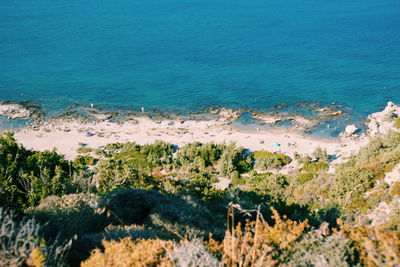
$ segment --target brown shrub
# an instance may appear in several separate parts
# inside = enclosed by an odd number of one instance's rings
[[[81,267],[105,267],[109,266],[130,267],[159,266],[172,266],[172,261],[165,256],[167,251],[171,250],[173,246],[173,242],[156,239],[157,240],[147,240],[141,239],[133,241],[129,238],[125,238],[118,242],[114,241],[103,241],[104,251],[103,253],[99,248],[92,251],[92,255],[87,260],[82,263]]]
[[[398,181],[394,183],[390,192],[391,195],[399,195],[400,197],[400,182]]]
[[[290,249],[293,242],[297,240],[308,226],[307,221],[300,223],[287,219],[283,215],[283,221],[275,209],[271,208],[273,215],[272,217],[276,223],[272,226],[267,223],[258,211],[256,221],[247,221],[243,230],[240,224],[234,227],[234,216],[233,208],[230,208],[229,217],[231,228],[226,231],[225,237],[221,244],[210,237],[209,246],[211,251],[220,255],[226,265],[233,266],[274,266],[278,264],[278,259],[282,251]]]
[[[359,251],[361,263],[366,266],[398,266],[400,263],[400,233],[397,231],[388,231],[378,227],[371,228],[359,226],[355,227],[343,224],[342,220],[338,220],[338,224],[340,225],[340,232],[342,236],[351,240],[356,244],[356,249]]]

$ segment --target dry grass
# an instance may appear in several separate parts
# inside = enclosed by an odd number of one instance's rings
[[[172,261],[165,256],[167,251],[171,250],[173,247],[173,242],[156,239],[157,240],[147,240],[141,239],[133,241],[129,238],[125,238],[118,242],[114,241],[103,241],[104,251],[103,253],[100,249],[95,249],[89,259],[83,262],[81,266],[84,267],[109,267],[107,266],[132,267],[157,266],[173,266]]]
[[[344,225],[339,219],[340,231],[342,236],[351,240],[356,244],[356,247],[360,254],[360,258],[364,266],[372,267],[379,266],[400,266],[400,232],[396,231],[388,231],[376,227],[372,228],[364,227],[353,227],[348,225]]]
[[[290,220],[285,217],[281,218],[275,209],[271,209],[273,213],[272,218],[276,221],[273,226],[269,225],[263,218],[258,210],[256,221],[247,221],[243,230],[240,224],[234,227],[234,212],[231,206],[228,216],[228,222],[229,228],[226,232],[224,240],[220,243],[210,238],[209,246],[211,251],[221,254],[224,264],[231,266],[274,266],[278,264],[278,260],[281,251],[290,249],[292,243],[300,237],[308,226],[307,221],[300,223]]]

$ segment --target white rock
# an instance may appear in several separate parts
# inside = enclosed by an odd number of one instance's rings
[[[374,113],[368,116],[368,122],[367,124],[368,128],[368,132],[370,136],[384,135],[388,133],[389,131],[394,130],[394,123],[393,118],[398,117],[400,116],[400,106],[396,105],[392,102],[388,102],[387,105],[383,111]]]
[[[350,125],[346,126],[345,130],[345,134],[347,134],[349,136],[354,135],[358,129],[353,123],[352,125]]]
[[[25,108],[24,109],[21,105],[15,104],[2,104],[4,105],[0,105],[0,116],[8,116],[10,120],[11,119],[22,119],[29,118],[32,114],[33,113]]]

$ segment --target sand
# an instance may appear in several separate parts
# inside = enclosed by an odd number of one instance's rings
[[[301,154],[309,154],[319,147],[327,150],[328,154],[334,154],[341,158],[346,157],[357,151],[362,144],[367,142],[363,139],[324,140],[309,137],[283,130],[257,131],[242,131],[234,128],[218,120],[199,121],[195,120],[182,121],[178,120],[170,120],[156,121],[146,117],[136,117],[135,119],[119,123],[106,121],[102,122],[58,121],[50,121],[35,129],[27,128],[17,131],[14,136],[22,144],[27,148],[44,151],[55,149],[69,160],[78,156],[77,149],[83,144],[91,148],[98,148],[109,143],[122,142],[135,142],[139,144],[148,144],[160,140],[165,141],[180,147],[188,143],[197,141],[204,143],[214,142],[219,143],[229,143],[234,142],[238,145],[251,151],[264,150],[283,153],[290,156],[297,152]],[[92,136],[87,136],[87,132],[91,132]]]

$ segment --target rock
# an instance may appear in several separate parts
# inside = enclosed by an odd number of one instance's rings
[[[94,118],[99,121],[104,121],[108,120],[112,118],[112,114],[103,114],[105,113],[96,114],[92,113],[94,114],[90,114],[89,116]]]
[[[279,116],[272,115],[268,114],[266,114],[259,112],[254,112],[251,114],[253,118],[266,124],[271,125],[275,125],[283,119]]]
[[[218,114],[220,121],[228,122],[228,123],[233,121],[237,119],[243,112],[243,110],[237,110],[226,108],[222,108],[220,109],[208,109],[207,112],[209,112],[211,114]]]
[[[356,126],[356,125],[353,124],[351,125],[346,126],[346,127],[344,131],[345,132],[340,133],[340,136],[346,138],[352,137],[356,137],[357,136],[356,132],[359,130]]]
[[[383,111],[374,113],[369,115],[368,119],[366,124],[368,128],[368,132],[370,136],[384,135],[390,131],[394,130],[396,131],[395,127],[394,126],[394,118],[399,117],[400,117],[400,106],[396,105],[392,102],[388,102],[387,105]]]
[[[8,118],[12,120],[25,119],[29,118],[32,116],[32,112],[29,110],[18,104],[1,104],[0,107],[0,116],[8,116]]]
[[[346,126],[345,131],[345,133],[351,135],[355,134],[358,129],[353,123],[352,125],[350,125]]]

